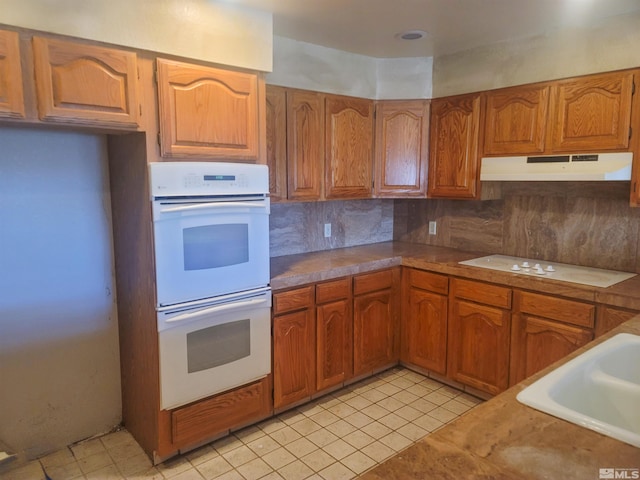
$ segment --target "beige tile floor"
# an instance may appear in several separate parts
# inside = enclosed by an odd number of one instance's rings
[[[6,472],[0,471],[0,478],[4,480],[44,480],[43,468],[52,480],[165,480],[205,480],[280,479],[291,480],[314,479],[337,480],[354,478],[479,404],[481,400],[401,367],[396,367],[243,430],[154,467],[128,432],[123,430],[77,444]]]

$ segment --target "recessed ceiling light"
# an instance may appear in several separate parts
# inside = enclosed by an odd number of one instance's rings
[[[411,30],[403,32],[402,32],[395,35],[396,39],[407,40],[417,40],[422,38],[426,36],[427,32],[420,30]]]

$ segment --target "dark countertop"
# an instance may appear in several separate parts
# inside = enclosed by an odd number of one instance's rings
[[[439,273],[488,282],[534,291],[640,311],[640,275],[607,288],[595,287],[503,272],[457,264],[461,261],[487,255],[486,253],[466,252],[450,248],[398,242],[385,242],[360,246],[324,251],[276,257],[271,259],[271,284],[274,291],[297,286],[399,265],[413,267]]]
[[[640,335],[640,314],[551,366],[482,404],[366,473],[360,478],[367,480],[488,478],[501,479],[598,479],[600,468],[640,468],[640,449],[596,432],[536,410],[517,401],[516,395],[527,386],[569,360],[616,334],[624,332]]]

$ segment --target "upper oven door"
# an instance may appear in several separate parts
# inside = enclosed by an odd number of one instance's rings
[[[222,201],[183,201],[157,199],[153,201],[157,294],[158,306],[170,305],[262,287],[269,284],[269,199],[263,197],[256,200]]]

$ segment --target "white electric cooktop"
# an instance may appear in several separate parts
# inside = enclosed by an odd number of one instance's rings
[[[512,273],[522,275],[526,275],[605,288],[635,276],[637,274],[603,269],[580,266],[501,255],[490,255],[459,262],[460,264]]]

